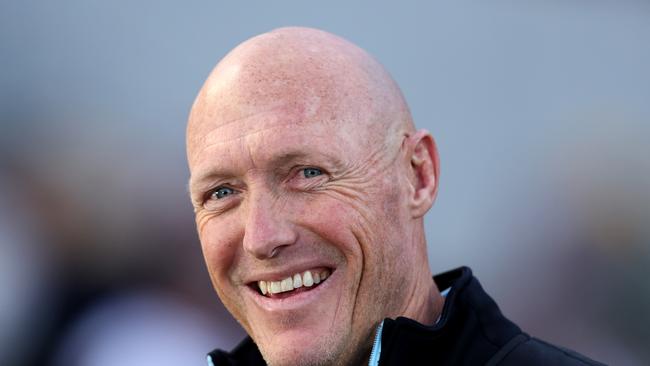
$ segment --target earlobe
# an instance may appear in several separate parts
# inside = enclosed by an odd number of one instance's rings
[[[439,171],[439,159],[437,150],[434,139],[428,131],[424,130],[420,130],[415,135],[410,138],[411,166],[413,179],[410,200],[410,207],[413,218],[422,217],[429,210],[433,203],[437,194]]]

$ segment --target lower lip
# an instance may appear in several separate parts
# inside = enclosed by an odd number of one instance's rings
[[[301,308],[316,300],[316,299],[322,292],[327,290],[337,278],[337,271],[333,271],[328,278],[317,286],[310,290],[297,292],[289,296],[277,298],[264,296],[254,289],[249,287],[248,288],[258,305],[267,311],[271,312],[296,310]]]

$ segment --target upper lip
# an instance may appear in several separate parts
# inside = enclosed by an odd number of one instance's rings
[[[248,284],[246,285],[254,284],[260,281],[280,281],[297,273],[300,273],[317,268],[322,269],[328,269],[333,272],[335,266],[330,263],[326,263],[322,261],[305,262],[298,264],[266,271],[254,271],[248,274],[244,279],[243,283]]]

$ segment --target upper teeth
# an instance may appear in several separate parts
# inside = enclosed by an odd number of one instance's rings
[[[258,281],[258,285],[263,295],[270,294],[275,294],[290,291],[304,286],[306,287],[310,287],[323,281],[331,274],[328,269],[318,271],[314,270],[309,270],[302,273],[297,273],[280,281]]]

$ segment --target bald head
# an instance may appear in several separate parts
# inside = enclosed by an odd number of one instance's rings
[[[263,110],[284,109],[294,118],[289,123],[341,124],[347,126],[364,127],[363,142],[389,142],[395,137],[414,131],[410,113],[399,88],[382,66],[366,52],[348,41],[329,33],[314,29],[293,27],[279,29],[251,38],[238,46],[219,62],[203,86],[192,108],[188,126],[188,152],[190,160],[195,139],[204,139],[208,130],[233,123],[240,123]],[[250,126],[251,130],[265,126]]]

